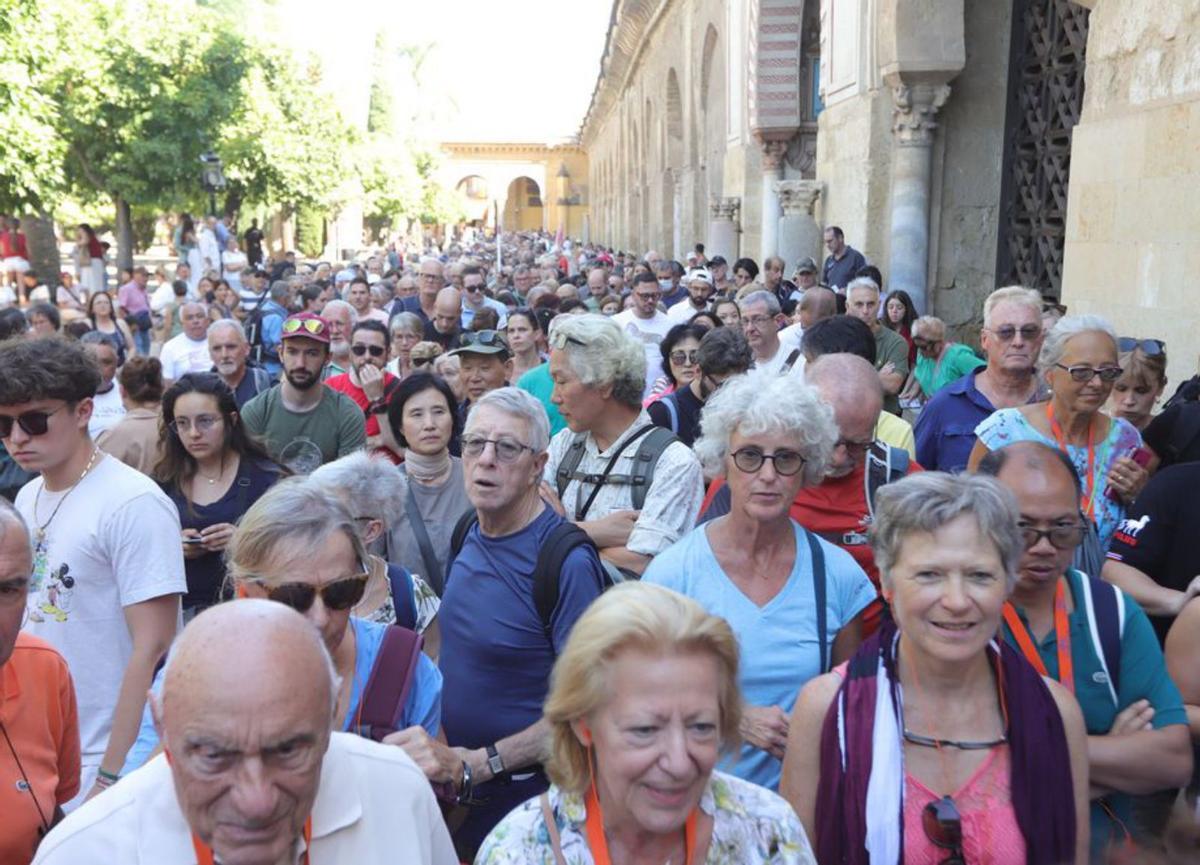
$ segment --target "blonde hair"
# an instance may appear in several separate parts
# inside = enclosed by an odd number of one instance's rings
[[[983,308],[983,319],[985,328],[991,328],[993,310],[1001,303],[1013,303],[1023,305],[1034,311],[1040,319],[1043,304],[1041,295],[1035,290],[1016,285],[1011,285],[993,291],[985,300]]]
[[[1166,372],[1167,360],[1165,349],[1154,355],[1147,355],[1140,346],[1136,346],[1132,351],[1119,353],[1118,363],[1123,369],[1122,378],[1135,385],[1140,382],[1152,389],[1158,389],[1166,386],[1167,380]]]
[[[545,767],[551,780],[563,791],[582,793],[591,781],[590,756],[573,731],[571,723],[589,716],[611,700],[610,668],[617,657],[625,651],[636,650],[663,655],[702,651],[715,657],[721,674],[718,696],[720,741],[724,750],[736,748],[742,709],[738,682],[738,642],[727,621],[707,613],[698,603],[663,587],[635,581],[618,584],[598,598],[576,622],[567,643],[554,666],[544,712],[551,729],[550,754]]]

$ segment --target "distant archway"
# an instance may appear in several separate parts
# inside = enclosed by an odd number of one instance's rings
[[[456,191],[460,197],[466,214],[465,223],[480,227],[488,225],[492,219],[492,202],[489,196],[489,186],[486,178],[479,175],[469,175],[459,180],[455,187]]]
[[[507,188],[503,220],[506,230],[531,231],[543,228],[543,207],[542,192],[537,182],[530,177],[520,176],[511,181]]]

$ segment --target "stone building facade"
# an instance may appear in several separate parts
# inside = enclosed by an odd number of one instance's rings
[[[882,269],[889,289],[905,288],[919,305],[955,326],[978,322],[982,297],[999,285],[1017,282],[1063,297],[1073,310],[1103,311],[1136,336],[1160,336],[1179,346],[1193,318],[1185,308],[1184,275],[1200,262],[1200,150],[1200,0],[1141,0],[1136,15],[1117,0],[625,0],[618,0],[593,98],[579,135],[591,163],[592,239],[622,248],[681,256],[698,240],[724,256],[781,254],[790,266],[801,255],[821,256],[820,228],[840,224],[848,241]],[[1173,377],[1196,361],[1173,353]]]

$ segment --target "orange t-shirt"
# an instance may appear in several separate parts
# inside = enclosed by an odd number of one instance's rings
[[[25,633],[19,633],[10,659],[0,669],[0,719],[8,738],[0,737],[0,865],[25,865],[32,859],[43,820],[51,821],[55,808],[77,795],[80,785],[80,743],[75,692],[65,660],[49,643]]]

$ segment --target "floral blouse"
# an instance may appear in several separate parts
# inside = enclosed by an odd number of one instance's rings
[[[701,798],[701,809],[714,816],[713,832],[705,865],[745,865],[749,863],[772,865],[816,865],[816,860],[799,819],[785,799],[767,789],[720,772],[714,772]],[[486,838],[475,860],[475,865],[556,865],[539,797],[527,801],[507,815]],[[549,799],[559,833],[564,860],[569,865],[593,865],[594,861],[586,840],[586,813],[583,795],[566,793],[551,785]]]

